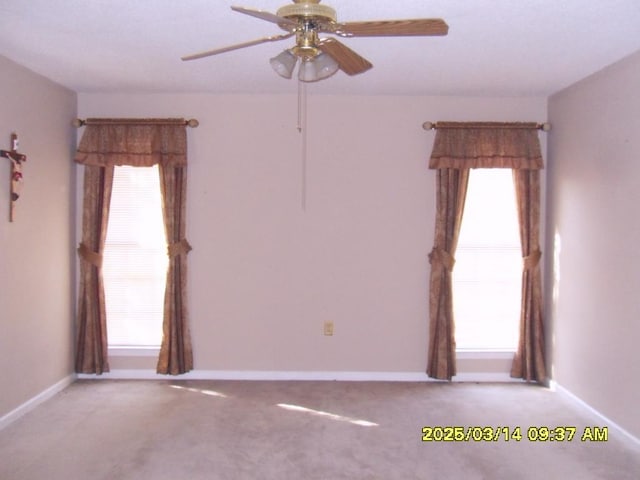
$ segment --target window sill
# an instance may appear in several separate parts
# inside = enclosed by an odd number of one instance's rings
[[[456,349],[456,358],[461,359],[467,359],[471,360],[476,359],[483,359],[487,360],[492,359],[505,359],[512,360],[515,354],[515,350],[497,349],[493,350],[483,349]]]
[[[160,347],[150,346],[108,346],[108,352],[109,356],[120,357],[156,357],[159,355]]]

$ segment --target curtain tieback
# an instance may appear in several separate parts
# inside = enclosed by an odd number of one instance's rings
[[[183,239],[168,246],[167,251],[169,257],[172,258],[179,255],[183,255],[187,253],[193,249],[186,239]]]
[[[541,258],[542,253],[539,249],[534,251],[528,256],[523,258],[523,264],[525,270],[530,270],[538,266]]]
[[[81,258],[91,264],[98,268],[101,268],[103,259],[103,256],[100,254],[91,250],[85,243],[80,243],[80,244],[77,250]]]
[[[435,262],[446,268],[447,272],[452,272],[455,264],[455,260],[453,256],[448,252],[438,247],[434,247],[429,255],[429,260],[432,266]]]

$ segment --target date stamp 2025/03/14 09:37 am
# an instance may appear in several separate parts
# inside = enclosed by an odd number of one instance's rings
[[[531,426],[527,428],[518,427],[462,426],[424,426],[422,430],[422,442],[491,442],[504,441],[557,442],[570,442],[578,439],[583,442],[608,442],[608,427],[587,426],[580,430],[574,426]]]

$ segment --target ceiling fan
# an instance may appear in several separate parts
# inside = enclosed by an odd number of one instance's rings
[[[262,38],[242,43],[181,57],[186,61],[210,56],[263,43],[283,40],[295,36],[296,44],[270,60],[270,64],[278,74],[285,78],[291,78],[296,65],[300,59],[299,79],[304,82],[311,82],[327,78],[335,73],[339,69],[350,76],[368,71],[373,66],[370,62],[333,37],[320,38],[319,34],[325,33],[345,37],[390,36],[440,36],[448,34],[448,25],[441,19],[423,19],[341,22],[337,21],[336,11],[332,7],[320,4],[320,0],[293,0],[293,4],[286,5],[277,10],[276,14],[260,10],[242,7],[232,6],[232,10],[277,24],[282,29],[287,33]]]

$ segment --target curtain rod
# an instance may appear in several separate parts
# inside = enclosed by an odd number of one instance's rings
[[[138,125],[185,125],[194,128],[199,127],[199,121],[196,119],[191,119],[187,120],[174,118],[162,119],[154,119],[148,118],[144,119],[132,118],[94,118],[80,119],[78,118],[73,121],[73,125],[77,128],[87,125],[109,125],[113,124]]]
[[[423,123],[423,129],[428,130],[443,128],[501,128],[526,129],[535,128],[547,132],[551,130],[551,125],[548,123],[511,123],[489,122],[481,123],[483,122],[432,122],[428,121]]]

